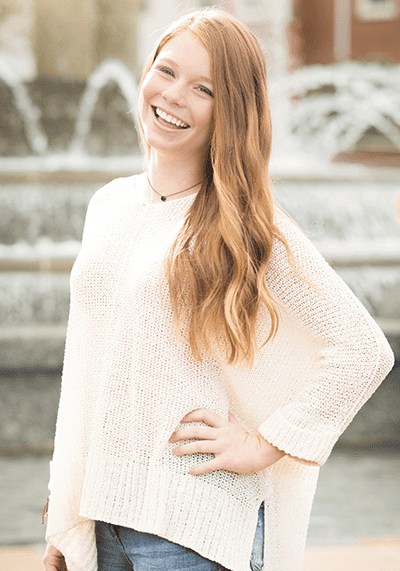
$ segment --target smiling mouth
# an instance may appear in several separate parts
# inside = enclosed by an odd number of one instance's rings
[[[178,119],[168,114],[162,110],[158,108],[154,107],[152,107],[155,115],[157,119],[162,119],[162,120],[170,125],[175,127],[179,129],[185,129],[189,128],[189,125]]]

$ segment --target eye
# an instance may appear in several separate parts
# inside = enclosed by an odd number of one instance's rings
[[[213,94],[210,89],[209,89],[204,86],[199,86],[199,91],[200,91],[207,94],[208,95],[212,97],[213,97]]]
[[[161,66],[163,67],[159,67],[159,71],[160,71],[165,74],[174,77],[174,74],[172,70],[168,68]]]

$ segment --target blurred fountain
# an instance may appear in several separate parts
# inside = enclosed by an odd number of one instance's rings
[[[5,118],[5,139],[0,141],[0,149],[7,151],[0,159],[0,370],[42,370],[61,369],[69,304],[69,273],[79,250],[87,205],[94,192],[108,180],[141,171],[143,166],[140,150],[140,128],[137,115],[138,88],[135,77],[120,60],[104,60],[85,81],[40,76],[27,84],[0,60],[0,81],[5,83],[1,117]],[[266,53],[274,135],[271,167],[276,199],[293,217],[371,313],[399,345],[400,333],[400,230],[396,220],[396,201],[400,192],[399,177],[395,170],[379,172],[359,165],[337,165],[330,160],[334,155],[355,145],[367,129],[376,128],[394,148],[400,149],[400,73],[396,66],[375,66],[364,64],[345,64],[308,68],[289,74],[289,56],[287,46],[287,29],[291,16],[292,0],[237,0],[225,2],[260,36]],[[19,393],[21,386],[10,382],[5,402],[17,431],[22,408],[29,426],[37,426],[37,409],[32,406],[32,396],[37,389],[42,403],[55,391],[54,374],[43,384],[29,381],[29,393]],[[166,24],[173,11],[156,0],[151,0],[147,16],[152,31]],[[18,441],[5,438],[8,423],[0,421],[0,446]],[[39,450],[44,438],[36,433],[28,445]],[[169,4],[180,7],[179,0],[171,0]]]
[[[51,153],[39,125],[39,110],[33,106],[25,86],[11,71],[0,68],[0,76],[12,90],[16,105],[24,120],[33,155],[27,158],[13,157],[0,159],[0,170],[20,176],[24,169],[35,174],[23,181],[4,182],[0,187],[0,307],[3,325],[0,331],[0,349],[3,367],[61,366],[68,304],[68,275],[79,248],[87,202],[98,187],[108,179],[142,170],[142,160],[137,147],[128,155],[93,156],[88,153],[88,139],[93,130],[93,119],[102,91],[111,82],[115,82],[133,115],[128,128],[140,132],[137,115],[137,83],[127,68],[118,60],[106,60],[90,76],[77,106],[74,136],[63,153]],[[345,136],[337,125],[347,126],[351,107],[337,105],[337,118],[326,113],[331,104],[309,105],[308,100],[321,86],[333,81],[331,72],[320,69],[314,75],[302,70],[283,80],[275,78],[272,85],[273,101],[279,98],[279,90],[284,90],[285,94],[275,118],[279,134],[271,166],[277,200],[294,218],[376,318],[400,321],[400,306],[387,301],[395,299],[400,287],[400,230],[395,219],[395,200],[400,190],[395,170],[385,176],[364,166],[332,164],[328,159],[343,143],[356,140],[355,130]],[[288,133],[288,110],[292,95],[298,91],[303,97],[298,103],[304,109],[295,117],[296,133]],[[305,154],[303,137],[315,138],[315,123],[323,130],[324,154],[310,150]],[[336,84],[345,89],[348,73],[337,74]],[[381,88],[377,86],[376,109],[383,101]],[[378,115],[365,113],[363,128]],[[393,131],[387,132],[394,144],[399,143]],[[386,90],[386,96],[395,101],[394,92]],[[324,130],[335,120],[335,127],[328,128],[330,139]],[[41,181],[34,179],[41,171]],[[361,85],[354,80],[352,86]],[[340,109],[346,118],[341,118]]]
[[[331,159],[339,153],[353,149],[366,133],[372,129],[381,134],[395,150],[400,150],[400,65],[384,65],[375,63],[345,62],[340,64],[310,66],[301,69],[286,77],[283,82],[287,94],[293,102],[291,128],[293,138],[310,152]]]
[[[48,142],[40,127],[39,121],[40,115],[40,111],[33,105],[26,87],[21,78],[0,58],[0,79],[9,87],[12,92],[15,106],[18,110],[24,122],[27,138],[31,148],[32,152],[40,155],[44,153],[48,146]]]
[[[15,155],[0,157],[0,172],[15,173],[17,177],[22,173],[80,172],[86,173],[95,172],[114,173],[131,173],[142,168],[142,159],[139,147],[140,129],[137,114],[137,103],[138,87],[134,76],[120,60],[109,59],[102,62],[88,78],[83,93],[77,101],[72,100],[68,110],[57,109],[58,100],[51,101],[47,106],[51,113],[52,129],[59,129],[58,134],[65,144],[65,148],[52,151],[49,146],[47,138],[42,132],[40,124],[40,111],[33,105],[26,86],[18,76],[0,61],[0,77],[13,92],[16,107],[24,122],[32,154],[23,157]],[[118,154],[112,153],[106,155],[102,153],[94,154],[89,152],[89,136],[94,134],[99,141],[106,136],[112,136],[114,128],[116,139],[121,133],[117,130],[120,125],[117,113],[123,120],[122,132],[126,149]],[[93,121],[97,112],[97,123],[99,119],[97,106],[105,89],[114,83],[119,92],[113,92],[114,99],[100,109],[100,118],[103,122],[103,130],[108,126],[107,133],[98,131],[98,126],[94,128]],[[67,115],[76,103],[77,110],[72,140],[68,143],[68,134],[63,136],[61,128],[69,117],[62,115],[62,111]],[[113,124],[104,126],[110,115],[113,119]],[[121,109],[121,103],[127,105],[127,113]],[[41,118],[44,124],[50,119],[46,116]],[[125,121],[128,112],[132,120]],[[111,104],[119,97],[117,106]],[[63,91],[64,85],[60,84],[59,90]],[[69,90],[69,84],[64,89]]]
[[[396,202],[400,194],[399,184],[394,181],[343,181],[287,181],[276,186],[276,198],[286,211],[292,216],[366,307],[375,317],[390,318],[400,318],[400,304],[398,304],[397,315],[389,315],[385,302],[400,285],[400,230],[396,217]]]
[[[114,81],[119,87],[128,105],[129,112],[132,113],[134,124],[139,137],[140,131],[140,127],[137,114],[137,103],[138,89],[137,84],[132,74],[125,65],[121,61],[114,59],[107,59],[100,64],[93,73],[89,76],[84,93],[80,101],[76,121],[75,134],[71,144],[69,150],[73,155],[80,154],[85,152],[85,143],[91,127],[91,121],[96,104],[98,102],[101,90],[111,81]]]

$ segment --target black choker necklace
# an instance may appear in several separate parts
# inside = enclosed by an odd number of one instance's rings
[[[177,192],[171,194],[166,196],[159,193],[152,185],[147,174],[147,180],[152,190],[159,196],[161,201],[165,202],[169,197],[177,195],[187,191],[199,185],[203,182],[203,180],[189,187]]]

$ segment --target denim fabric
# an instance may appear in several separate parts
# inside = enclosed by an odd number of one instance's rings
[[[159,537],[148,533],[138,532],[132,529],[121,526],[96,521],[95,528],[98,559],[98,571],[187,571],[191,570],[200,571],[227,571],[217,563],[204,558],[192,550]],[[263,563],[264,517],[264,508],[263,503],[259,510],[257,527],[254,540],[250,566],[253,571],[261,571]]]

